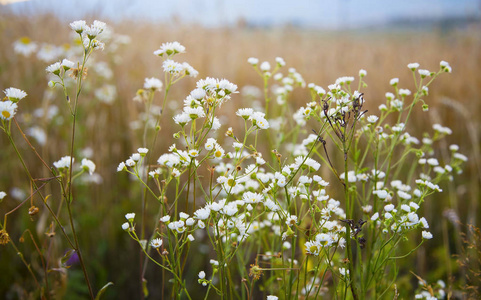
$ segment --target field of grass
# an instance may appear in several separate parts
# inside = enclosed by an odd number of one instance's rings
[[[379,114],[378,106],[386,101],[385,93],[392,90],[390,79],[398,76],[400,87],[416,90],[408,63],[418,62],[422,68],[437,71],[441,60],[449,62],[453,74],[443,74],[429,86],[429,95],[423,98],[430,111],[414,110],[406,129],[418,139],[436,123],[449,127],[453,133],[437,143],[433,151],[440,161],[449,162],[449,145],[458,144],[460,152],[469,158],[461,173],[440,185],[444,193],[433,194],[423,205],[423,212],[434,238],[425,242],[411,255],[398,260],[398,271],[396,285],[389,290],[391,297],[399,293],[399,299],[411,299],[418,288],[418,276],[434,286],[438,280],[444,280],[446,297],[453,299],[477,299],[480,295],[480,234],[467,224],[480,228],[481,122],[476,113],[481,113],[481,24],[474,24],[467,28],[447,31],[387,32],[323,32],[284,28],[260,29],[244,27],[216,29],[180,25],[131,22],[116,24],[103,19],[114,33],[105,42],[105,51],[95,51],[91,57],[78,105],[74,152],[77,164],[86,156],[96,163],[96,176],[82,175],[76,179],[72,193],[73,222],[92,287],[95,293],[108,282],[113,282],[102,299],[141,299],[148,289],[149,299],[171,299],[171,277],[152,263],[143,270],[146,260],[139,246],[121,227],[126,213],[136,212],[137,231],[148,238],[158,223],[158,204],[135,178],[117,170],[117,166],[140,147],[147,147],[145,137],[156,136],[152,128],[144,130],[145,106],[133,100],[146,78],[155,77],[164,80],[161,59],[152,54],[162,43],[177,41],[185,46],[187,52],[174,57],[177,61],[187,62],[199,72],[197,79],[186,77],[171,87],[159,124],[160,128],[154,148],[148,147],[152,163],[174,143],[181,144],[172,137],[180,129],[172,121],[172,117],[181,112],[184,100],[200,79],[208,77],[224,78],[237,85],[240,92],[232,95],[232,99],[220,107],[217,116],[223,125],[217,135],[218,142],[233,142],[223,134],[231,126],[235,134],[245,129],[235,111],[245,107],[264,107],[263,80],[247,61],[250,56],[275,66],[275,57],[282,57],[287,65],[279,71],[285,75],[291,67],[301,74],[306,83],[314,83],[326,89],[341,76],[357,76],[360,69],[366,70],[364,97],[368,114]],[[50,16],[41,16],[30,19],[0,13],[0,90],[14,87],[24,90],[29,95],[21,101],[11,129],[13,139],[38,187],[47,182],[40,192],[55,211],[68,236],[73,237],[69,216],[59,183],[45,179],[53,176],[32,150],[33,146],[48,166],[71,152],[72,118],[62,88],[49,89],[45,67],[63,58],[76,48],[69,25]],[[27,176],[7,135],[0,135],[0,190],[8,194],[0,203],[1,229],[8,233],[11,242],[0,245],[0,299],[39,299],[41,294],[52,293],[51,299],[87,299],[89,293],[80,264],[74,261],[68,269],[61,258],[71,249]],[[203,299],[207,289],[197,282],[199,271],[210,269],[209,261],[216,253],[207,244],[208,238],[196,235],[189,257],[184,260],[183,274],[191,295],[203,295],[191,299]],[[14,42],[26,36],[41,47],[44,43],[58,47],[59,56],[41,60],[36,52],[26,57],[14,51]],[[312,100],[308,89],[297,89],[288,97],[285,111],[276,111],[285,123],[293,123],[292,114]],[[324,160],[318,174],[331,183],[329,194],[343,205],[344,189]],[[254,299],[263,299],[273,291],[268,287],[280,285],[274,276],[250,287]],[[266,160],[271,159],[269,144],[262,135],[256,146]],[[296,134],[304,138],[321,128],[311,121]],[[164,99],[163,92],[154,94],[152,116],[157,116]],[[240,276],[234,278],[235,295],[247,299]],[[323,285],[329,290],[341,283],[329,272]],[[205,204],[203,196],[187,204],[190,213]],[[246,256],[246,262],[237,264],[248,271],[250,264],[257,264],[257,256]],[[210,163],[198,170],[200,179],[208,179]],[[403,254],[417,245],[414,238],[402,246]],[[347,292],[337,294],[330,291],[325,298],[353,297]],[[412,162],[410,157],[399,170],[401,174],[407,173]],[[342,153],[333,153],[331,159],[342,164]],[[300,251],[292,253],[300,262],[305,255]],[[22,136],[20,129],[29,137],[31,148]],[[335,145],[327,143],[327,151],[335,152]],[[40,211],[29,214],[29,208],[34,206]],[[290,153],[282,147],[284,158]],[[248,96],[248,86],[254,95]],[[165,194],[171,200],[175,195]]]

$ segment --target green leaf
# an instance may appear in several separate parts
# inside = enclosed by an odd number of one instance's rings
[[[75,250],[74,249],[70,249],[70,251],[69,249],[61,259],[61,262],[62,266],[67,268],[69,267],[71,267],[66,265],[67,262],[70,258],[75,252]]]
[[[361,149],[357,150],[355,154],[354,161],[358,161],[359,158],[361,154],[361,150],[359,150]]]
[[[143,291],[144,297],[148,297],[149,293],[147,285],[147,281],[144,277],[142,281]]]
[[[109,286],[114,285],[113,282],[109,282],[101,288],[97,294],[95,298],[95,300],[100,300],[101,297]]]

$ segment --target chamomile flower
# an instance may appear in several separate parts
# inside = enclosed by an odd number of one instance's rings
[[[320,243],[316,241],[307,241],[304,246],[305,246],[306,252],[308,254],[318,256],[320,253],[320,248],[321,250]]]
[[[192,90],[190,94],[190,95],[193,99],[200,100],[206,97],[206,92],[205,90],[200,88],[195,88],[197,89]]]
[[[189,218],[189,214],[187,214],[184,212],[180,212],[179,214],[179,218],[182,218],[180,219],[185,220]]]
[[[262,64],[261,62],[260,69],[261,71],[266,72],[270,70],[271,68],[270,63],[266,61],[265,60]]]
[[[247,203],[251,204],[258,203],[262,202],[262,201],[264,198],[261,194],[253,192],[248,191],[243,194],[243,200]]]
[[[158,79],[154,77],[150,78],[145,78],[144,87],[144,89],[155,91],[159,91],[162,89],[163,85],[163,83]]]
[[[428,70],[423,69],[419,69],[418,72],[421,76],[423,78],[431,75],[431,72]]]
[[[173,118],[174,122],[179,125],[184,126],[192,120],[188,113],[183,112],[183,113],[175,115]]]
[[[411,69],[413,71],[420,67],[419,63],[411,63],[407,65],[409,69]]]
[[[72,29],[79,34],[81,34],[87,27],[86,22],[83,20],[79,20],[71,23],[70,24],[71,29]]]
[[[149,150],[146,148],[139,148],[137,149],[138,153],[142,156],[145,156],[148,152]]]
[[[251,57],[249,58],[248,59],[248,63],[252,65],[252,66],[256,66],[259,62],[259,60],[257,58]]]
[[[405,96],[411,95],[411,91],[408,89],[399,89],[399,95],[403,96],[401,97],[407,97]]]
[[[170,215],[166,215],[166,216],[160,218],[160,222],[167,223],[170,221]]]
[[[47,67],[46,70],[49,73],[51,73],[55,75],[59,75],[60,74],[61,64],[60,62],[55,62]]]
[[[63,59],[61,63],[61,65],[65,71],[66,71],[74,67],[75,65],[75,63],[67,59]]]
[[[367,117],[367,121],[370,123],[376,123],[378,119],[379,118],[375,115],[371,115]]]
[[[75,160],[70,158],[72,157],[68,156],[64,156],[58,161],[53,163],[53,164],[56,168],[60,170],[65,169],[66,169],[70,168],[71,160],[72,162]]]
[[[23,37],[18,40],[14,42],[13,46],[16,53],[21,54],[27,57],[36,52],[38,48],[38,47],[37,43],[33,42],[30,38],[26,37]]]
[[[13,101],[0,101],[0,118],[4,120],[10,120],[15,116],[17,107],[17,104],[12,102]]]
[[[92,40],[104,31],[106,27],[106,23],[96,20],[95,20],[91,26],[86,26],[85,28],[85,32],[87,36],[90,40]]]
[[[192,67],[191,65],[186,62],[183,62],[182,64],[183,70],[187,76],[191,77],[195,77],[194,78],[198,76],[199,72]]]
[[[125,217],[129,222],[133,222],[133,221],[135,217],[135,213],[127,213],[125,216]]]
[[[213,147],[215,147],[217,143],[216,139],[212,138],[208,138],[204,146],[206,150],[210,151],[211,150],[215,148]]]
[[[162,239],[158,238],[156,238],[151,241],[151,246],[156,249],[161,247],[163,243]]]
[[[96,166],[94,162],[86,158],[83,158],[81,162],[81,168],[86,171],[88,171],[91,176],[95,171]]]
[[[205,113],[203,107],[199,107],[201,106],[195,108],[189,107],[184,107],[184,113],[188,115],[192,120],[199,118],[205,117]]]
[[[464,162],[468,161],[468,157],[460,153],[454,153],[453,156],[453,158],[457,159]]]
[[[220,145],[216,144],[215,147],[214,155],[216,158],[220,158],[224,157],[225,153],[225,151]]]
[[[169,73],[173,75],[177,75],[181,73],[184,69],[183,65],[179,63],[169,59],[165,61],[164,61],[162,65],[164,72]]]
[[[15,103],[19,101],[27,96],[27,93],[22,90],[15,88],[11,87],[6,89],[5,88],[4,92],[6,96],[11,102]]]
[[[276,57],[275,59],[277,64],[282,67],[283,65],[284,67],[286,63],[285,62],[283,58],[281,57]]]
[[[197,157],[199,155],[199,151],[196,149],[192,149],[188,151],[189,156],[192,158]]]
[[[242,108],[237,110],[236,115],[241,117],[245,119],[246,120],[250,118],[254,112],[252,108]]]
[[[432,233],[431,233],[427,231],[422,231],[422,238],[425,239],[432,239],[433,237]]]
[[[195,211],[194,214],[195,218],[199,220],[205,220],[209,218],[211,210],[207,207],[204,208],[201,208]]]
[[[185,47],[175,40],[174,42],[163,43],[158,50],[154,51],[154,55],[161,56],[171,56],[180,53],[185,53]]]

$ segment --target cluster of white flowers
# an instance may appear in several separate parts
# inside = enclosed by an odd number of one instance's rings
[[[422,280],[419,280],[419,288],[416,290],[419,291],[415,294],[414,299],[422,299],[431,300],[444,299],[446,298],[446,294],[445,290],[446,286],[445,282],[443,280],[439,280],[434,284],[432,284],[428,286],[426,281]]]
[[[290,257],[290,249],[297,246],[293,238],[301,233],[305,234],[301,244],[303,251],[314,259],[322,259],[333,251],[347,247],[347,228],[351,228],[349,238],[363,248],[370,233],[361,226],[376,230],[385,242],[394,236],[401,237],[411,231],[419,230],[423,241],[433,238],[428,222],[421,214],[421,205],[430,194],[442,191],[438,184],[442,176],[449,176],[464,159],[457,146],[451,146],[452,162],[444,166],[434,156],[431,144],[444,135],[451,133],[449,128],[434,124],[435,133],[432,138],[426,135],[422,143],[409,133],[402,117],[393,125],[383,124],[390,113],[400,114],[411,105],[406,102],[413,93],[414,102],[423,90],[427,95],[428,88],[422,85],[414,92],[399,87],[399,78],[393,78],[390,82],[396,93],[386,93],[386,104],[380,106],[380,115],[365,115],[363,94],[351,88],[356,78],[349,76],[339,77],[327,90],[313,83],[308,85],[312,99],[297,109],[292,117],[298,129],[315,120],[325,124],[318,134],[307,134],[299,144],[295,138],[291,144],[280,138],[279,147],[271,152],[274,164],[267,163],[258,149],[247,140],[250,133],[262,135],[266,132],[258,129],[282,128],[287,122],[283,119],[269,119],[269,92],[275,97],[278,105],[286,105],[288,97],[296,86],[306,86],[302,76],[291,68],[287,77],[277,71],[285,65],[283,58],[276,58],[275,66],[266,61],[261,62],[256,58],[248,58],[249,62],[267,83],[272,77],[277,84],[270,90],[266,87],[266,105],[264,110],[257,105],[237,109],[236,114],[246,122],[245,138],[238,139],[230,127],[225,135],[229,141],[221,145],[216,138],[209,136],[209,131],[220,128],[220,121],[213,113],[237,90],[237,86],[224,79],[207,78],[198,81],[194,90],[185,98],[182,112],[173,117],[174,122],[183,128],[173,137],[182,138],[182,151],[174,144],[157,161],[160,167],[148,174],[157,181],[168,184],[174,178],[189,171],[189,181],[203,162],[210,160],[216,166],[208,168],[211,177],[209,191],[203,190],[205,201],[191,210],[177,214],[167,213],[160,220],[162,229],[150,243],[155,250],[173,241],[169,236],[175,236],[179,247],[207,234],[211,242],[223,248],[225,258],[234,253],[238,246],[269,235],[273,249],[265,249],[265,257],[279,252],[283,260],[294,266],[295,257]],[[334,173],[352,197],[363,216],[357,223],[349,218],[343,208],[345,204],[329,196],[329,183],[320,176],[319,150],[328,133],[343,144],[358,147],[357,139],[368,135],[370,145],[365,155],[386,156],[385,149],[400,145],[418,156],[411,162],[424,173],[415,173],[408,182],[388,178],[396,177],[393,165],[389,160],[374,167],[356,166]],[[164,58],[164,71],[175,76],[183,73],[183,65],[170,60],[173,55],[184,52],[185,48],[177,43],[163,44],[155,54]],[[419,68],[419,63],[408,64],[416,78],[435,77],[435,73]],[[334,270],[338,270],[337,279],[349,282],[349,269],[333,262]],[[162,88],[159,79],[146,79],[144,88],[154,91]],[[120,170],[136,166],[140,153],[119,165]],[[301,291],[305,296],[319,279],[311,276]],[[198,282],[204,286],[213,284],[202,270],[198,275]],[[363,79],[368,73],[364,70],[359,70],[359,87],[363,86]],[[190,185],[187,192],[189,199],[194,185]],[[346,150],[344,158],[348,161],[350,153]],[[302,129],[294,134],[305,134],[306,130]],[[359,156],[356,161],[364,161],[365,157]],[[216,262],[212,276],[218,271]],[[196,130],[186,130],[188,124]],[[330,167],[336,166],[328,158]],[[290,156],[283,157],[285,150]],[[271,295],[267,299],[277,299]]]
[[[248,120],[252,121],[252,125],[259,129],[268,129],[269,127],[269,123],[266,119],[264,113],[255,111],[251,108],[244,108],[237,110],[236,115],[241,116],[244,120]]]
[[[154,55],[161,56],[161,57],[165,56],[170,57],[176,54],[181,53],[185,53],[185,47],[178,42],[176,40],[175,42],[171,42],[163,43],[158,50],[154,51]]]
[[[180,63],[174,61],[170,59],[168,59],[163,62],[162,66],[165,73],[169,73],[173,76],[182,76],[184,75],[192,77],[197,77],[198,73],[198,71],[196,70],[190,65],[186,62]]]
[[[305,250],[307,254],[318,256],[322,254],[323,249],[326,249],[326,251],[332,246],[344,248],[345,246],[345,240],[343,236],[345,235],[346,227],[340,224],[336,221],[331,221],[325,220],[319,225],[318,229],[322,232],[315,235],[314,239],[309,241],[305,242]]]
[[[128,168],[134,168],[138,171],[136,167],[140,165],[140,163],[144,157],[145,157],[148,152],[148,148],[138,148],[136,152],[131,155],[125,162],[122,162],[118,165],[117,170],[119,172],[126,170],[128,170]]]
[[[27,93],[22,90],[15,88],[11,87],[4,90],[4,92],[6,97],[7,98],[2,101],[0,101],[0,119],[9,121],[10,120],[15,116],[18,105],[17,104],[19,101],[27,96]]]

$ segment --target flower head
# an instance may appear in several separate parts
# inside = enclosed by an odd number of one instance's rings
[[[60,170],[65,169],[66,169],[70,168],[71,160],[73,163],[74,159],[69,156],[64,156],[58,161],[53,163],[53,164],[56,168]]]
[[[50,73],[54,74],[58,76],[60,74],[61,64],[60,62],[55,62],[47,67],[46,70],[49,74]]]
[[[33,42],[30,38],[26,37],[23,37],[18,40],[14,42],[13,47],[14,45],[14,51],[27,57],[36,52],[38,48],[38,47],[37,43]]]
[[[82,158],[81,165],[82,169],[89,172],[90,176],[91,175],[94,173],[96,166],[94,162],[86,158],[84,158],[83,160]]]
[[[72,29],[76,32],[80,34],[87,28],[86,22],[83,20],[78,20],[71,23],[70,24],[71,29]]]
[[[156,249],[161,247],[163,242],[162,239],[158,238],[156,238],[151,241],[151,245],[153,248],[157,248]]]
[[[173,75],[177,75],[181,73],[184,69],[183,65],[170,59],[169,59],[165,61],[164,61],[162,65],[164,72],[169,73]]]
[[[13,101],[0,101],[0,118],[6,120],[11,120],[15,115],[16,114],[17,104],[12,102]]]
[[[66,71],[74,67],[75,65],[75,63],[67,59],[63,59],[61,63],[61,65]]]
[[[96,20],[95,20],[91,26],[86,26],[85,29],[86,34],[89,40],[92,40],[104,31],[106,27],[106,23]]]
[[[422,231],[422,238],[425,239],[432,239],[433,237],[432,233],[431,233],[427,231]]]
[[[155,91],[159,91],[162,89],[163,85],[163,83],[158,79],[153,77],[151,78],[145,78],[144,87],[144,89]]]
[[[24,98],[27,96],[27,93],[22,90],[16,88],[10,87],[3,91],[8,99],[14,103],[15,103]]]
[[[135,213],[127,213],[125,216],[125,217],[129,222],[133,222],[133,221],[135,217]]]
[[[175,41],[173,42],[163,43],[158,50],[154,51],[154,55],[161,56],[171,56],[180,53],[185,53],[185,47],[180,44],[179,42]]]
[[[411,63],[407,65],[409,69],[411,69],[413,71],[420,67],[419,63]]]
[[[251,57],[248,59],[248,63],[252,65],[252,66],[256,66],[259,62],[259,60],[257,58]]]

